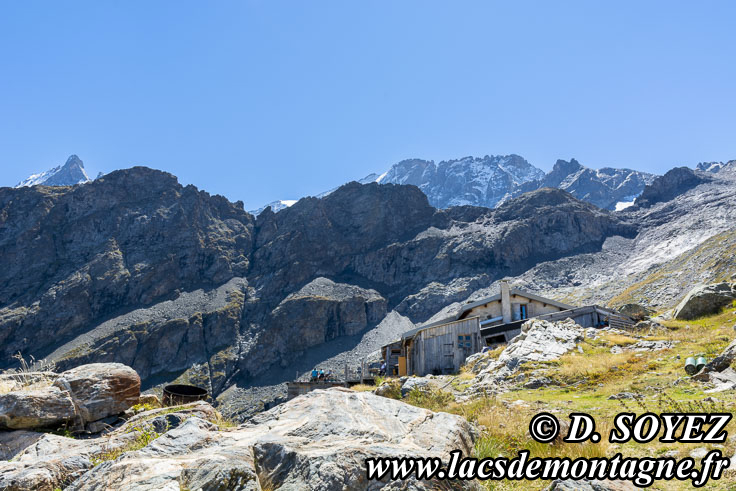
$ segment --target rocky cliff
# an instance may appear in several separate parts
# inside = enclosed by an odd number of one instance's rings
[[[379,182],[383,183],[406,184],[416,185],[427,195],[431,204],[439,208],[447,208],[452,206],[467,205],[482,206],[491,208],[511,196],[511,193],[523,183],[543,177],[544,173],[518,155],[486,156],[482,158],[467,157],[455,160],[443,161],[438,163],[417,159],[405,160],[394,165]]]
[[[552,187],[562,189],[569,192],[579,199],[592,203],[599,207],[612,210],[630,203],[644,190],[645,186],[653,181],[655,176],[648,173],[628,169],[602,168],[598,170],[587,168],[574,159],[569,161],[558,160],[551,171],[542,178],[522,184],[516,194],[529,191],[543,187]]]
[[[144,168],[117,171],[79,187],[0,188],[0,254],[5,264],[0,273],[0,365],[11,366],[15,352],[51,360],[61,368],[98,361],[123,362],[140,372],[144,387],[175,379],[205,385],[216,395],[235,384],[245,386],[277,367],[290,368],[312,348],[360,335],[378,324],[389,310],[394,309],[417,322],[427,318],[445,303],[505,275],[521,273],[537,263],[583,252],[595,252],[611,236],[633,237],[637,231],[632,224],[558,189],[544,189],[519,197],[494,210],[472,207],[436,210],[416,186],[349,183],[321,199],[307,198],[276,214],[267,209],[256,220],[238,204],[180,184],[169,174]]]

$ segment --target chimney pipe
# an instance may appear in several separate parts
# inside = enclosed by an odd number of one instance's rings
[[[510,289],[509,284],[507,280],[503,280],[500,282],[501,296],[501,303],[503,320],[504,324],[512,322],[512,312],[510,300]]]

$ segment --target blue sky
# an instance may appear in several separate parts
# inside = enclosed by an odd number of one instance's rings
[[[3,2],[0,6],[0,143],[3,156],[3,185],[13,185],[30,174],[62,163],[71,152],[80,155],[91,174],[142,164],[175,173],[182,182],[244,202],[249,209],[278,198],[299,198],[386,168],[404,158],[446,159],[474,155],[518,153],[545,171],[558,159],[574,157],[590,167],[623,166],[662,173],[673,166],[736,158],[736,2],[417,2],[265,1],[210,2]]]

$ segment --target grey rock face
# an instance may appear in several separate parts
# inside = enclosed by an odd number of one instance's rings
[[[69,392],[52,386],[34,390],[22,391],[16,391],[0,395],[0,428],[12,429],[43,428],[73,422],[77,413],[73,400]]]
[[[736,283],[723,282],[716,284],[700,286],[693,288],[677,306],[674,313],[674,318],[677,319],[689,320],[716,313],[722,308],[732,302],[736,297]]]
[[[521,184],[542,177],[544,173],[516,154],[506,156],[486,156],[482,158],[467,157],[457,160],[443,161],[437,164],[433,162],[416,159],[403,161],[394,165],[380,182],[387,183],[416,185],[427,195],[430,203],[437,208],[445,208],[465,205],[482,206],[492,208],[502,201],[508,199]]]
[[[708,181],[708,176],[701,172],[695,171],[686,167],[678,167],[672,169],[662,176],[658,177],[645,188],[635,202],[636,206],[647,207],[659,202],[669,201],[676,196],[685,192],[700,184]]]
[[[596,170],[582,166],[577,160],[571,159],[570,161],[558,160],[550,172],[540,179],[523,184],[515,194],[545,187],[552,187],[562,189],[572,194],[577,198],[592,203],[601,208],[613,210],[618,202],[631,202],[656,178],[653,174],[627,169],[604,168]]]
[[[0,276],[0,366],[7,364],[11,355],[19,352],[42,359],[61,342],[75,337],[112,315],[167,299],[179,290],[190,290],[203,285],[218,285],[237,275],[245,275],[252,242],[252,217],[244,212],[241,205],[197,191],[193,186],[181,187],[170,174],[143,168],[134,168],[111,173],[86,185],[67,188],[36,187],[15,189],[0,187],[0,256],[3,260]]]
[[[443,303],[458,299],[485,283],[523,270],[540,261],[598,249],[610,235],[633,236],[636,227],[563,191],[545,188],[512,200],[493,210],[468,207],[435,210],[418,187],[349,183],[321,199],[307,198],[278,213],[266,210],[255,220],[238,205],[178,184],[173,176],[141,167],[110,173],[84,186],[65,188],[38,187],[0,190],[0,256],[9,261],[0,271],[0,366],[11,366],[11,356],[19,351],[36,359],[51,358],[62,370],[82,363],[122,362],[138,371],[145,387],[174,379],[207,387],[215,397],[236,382],[245,385],[274,366],[288,368],[308,347],[375,327],[389,308],[422,322]]]
[[[447,458],[451,450],[458,449],[467,455],[472,451],[473,437],[469,424],[458,416],[432,412],[368,393],[357,393],[344,388],[313,391],[259,415],[250,422],[230,431],[218,431],[214,425],[195,417],[163,435],[143,449],[95,467],[71,484],[71,490],[126,489],[166,489],[172,485],[196,489],[218,488],[259,490],[264,488],[298,490],[306,489],[335,490],[381,489],[389,483],[367,482],[363,460],[368,457],[416,455]],[[438,483],[409,481],[401,484],[412,489],[436,489]],[[449,483],[449,488],[462,489],[463,483]]]
[[[257,359],[281,360],[284,366],[306,348],[316,346],[341,336],[350,336],[377,325],[386,315],[387,302],[378,292],[361,288],[351,285],[337,283],[325,278],[317,278],[297,291],[289,295],[272,311],[268,321],[269,329],[265,334],[259,349],[264,354]],[[248,364],[248,370],[252,373],[258,373],[263,367]]]

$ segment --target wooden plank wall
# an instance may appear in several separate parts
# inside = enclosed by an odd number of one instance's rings
[[[413,341],[411,357],[411,374],[420,376],[433,373],[454,373],[459,371],[467,356],[480,351],[482,347],[480,338],[479,321],[478,316],[438,326],[421,331],[416,335]],[[471,348],[465,349],[459,345],[458,340],[459,335],[471,337]]]

